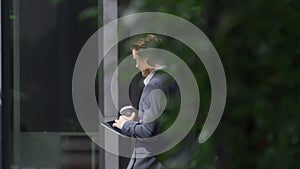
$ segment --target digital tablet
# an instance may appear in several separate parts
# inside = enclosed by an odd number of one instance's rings
[[[129,136],[124,135],[122,131],[123,130],[118,129],[120,128],[114,127],[112,126],[114,122],[115,121],[111,121],[107,122],[101,123],[101,125],[108,129],[108,130],[113,132],[120,136],[125,138]]]

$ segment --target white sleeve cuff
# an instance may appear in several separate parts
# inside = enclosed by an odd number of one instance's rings
[[[123,124],[124,126],[125,122],[129,121],[127,120],[126,120],[122,122],[121,125],[121,129],[123,129]]]

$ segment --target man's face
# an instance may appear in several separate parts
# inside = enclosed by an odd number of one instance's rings
[[[147,63],[147,58],[142,58],[138,55],[138,51],[135,49],[132,50],[133,58],[136,62],[136,68],[137,68],[142,72],[142,76],[145,77],[149,75],[151,71],[152,67]]]

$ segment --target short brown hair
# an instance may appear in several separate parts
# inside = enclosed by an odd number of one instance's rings
[[[163,44],[162,46],[162,39],[157,36],[153,34],[147,34],[141,37],[140,35],[131,45],[130,48],[132,51],[133,49],[137,50],[149,48],[162,48]]]

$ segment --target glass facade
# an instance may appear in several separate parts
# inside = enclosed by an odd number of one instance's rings
[[[34,0],[19,1],[15,0],[13,3],[13,11],[10,17],[13,23],[13,94],[14,98],[13,103],[13,151],[11,167],[17,169],[25,168],[36,169],[49,169],[64,168],[68,169],[83,168],[99,168],[98,151],[97,147],[83,132],[79,124],[73,107],[71,90],[72,80],[72,72],[78,54],[82,46],[92,33],[96,31],[98,26],[97,1],[64,0],[60,1]]]

